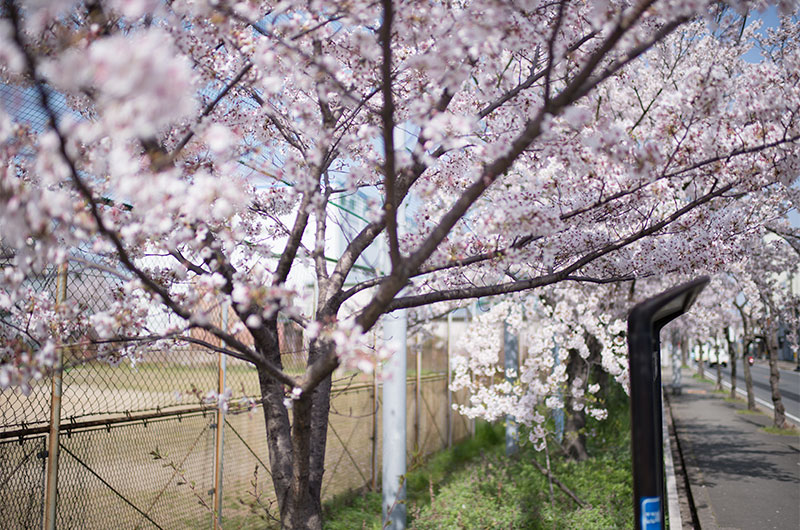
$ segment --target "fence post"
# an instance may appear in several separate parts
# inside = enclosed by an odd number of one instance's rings
[[[446,404],[447,408],[446,416],[447,426],[447,447],[451,449],[453,440],[453,433],[452,396],[451,387],[452,371],[451,367],[452,345],[451,324],[452,326],[452,311],[447,316],[446,336],[447,344],[447,369],[447,400]]]
[[[371,487],[372,491],[377,491],[378,465],[378,410],[379,406],[378,395],[379,388],[378,377],[378,367],[373,371],[372,402],[372,428],[371,451],[372,460],[371,465]]]
[[[213,519],[213,526],[214,530],[218,530],[222,528],[222,499],[223,477],[224,442],[224,434],[225,412],[222,401],[218,399],[218,404],[216,414],[214,483],[213,496],[214,494],[213,503],[214,508]],[[225,391],[227,356],[218,352],[218,396],[222,396]],[[221,329],[227,332],[228,326],[228,317],[229,305],[225,303],[222,308],[222,313],[221,317],[222,321]]]
[[[419,452],[421,450],[420,446],[421,418],[420,410],[421,398],[421,366],[422,368],[421,355],[422,351],[415,337],[415,404],[414,427],[414,448],[415,452]]]
[[[471,417],[473,418],[468,418],[468,425],[469,433],[470,437],[474,438],[476,433],[476,421],[475,417]],[[471,326],[477,315],[478,307],[477,300],[471,307],[469,311],[469,321]],[[475,381],[475,376],[470,370],[470,388],[472,388]],[[472,389],[467,396],[468,403],[472,404],[471,403],[471,394]]]
[[[50,427],[48,441],[48,452],[46,478],[45,505],[45,518],[44,529],[49,530],[55,529],[57,510],[57,495],[61,410],[63,359],[63,348],[58,348],[55,369],[52,379],[51,390]],[[56,300],[57,305],[66,301],[68,266],[66,262],[59,266],[57,283]]]

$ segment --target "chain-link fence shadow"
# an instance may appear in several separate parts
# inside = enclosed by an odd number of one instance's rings
[[[40,528],[42,523],[42,512],[45,478],[45,467],[46,441],[44,436],[36,436],[30,438],[0,442],[0,500],[0,520],[6,529]]]

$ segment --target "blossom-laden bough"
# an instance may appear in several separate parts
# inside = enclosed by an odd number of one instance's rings
[[[40,120],[26,121],[11,104],[0,113],[0,237],[6,264],[0,277],[3,345],[0,384],[19,385],[52,369],[55,351],[82,345],[100,345],[114,359],[155,341],[191,340],[253,364],[258,371],[272,475],[282,524],[290,529],[321,526],[320,501],[332,372],[343,362],[365,369],[377,361],[363,338],[387,311],[528,291],[569,281],[603,283],[696,270],[714,272],[741,258],[761,228],[791,207],[798,160],[798,23],[788,17],[764,34],[744,15],[762,3],[659,0],[597,2],[543,1],[254,1],[4,0],[0,25],[0,66],[4,92],[35,103]],[[102,256],[87,263],[122,277],[114,311],[93,311],[31,291],[31,277],[67,261],[76,249]],[[283,369],[277,318],[287,318],[311,331],[307,367],[300,376]],[[231,306],[239,329],[222,329],[209,315],[218,304]],[[173,325],[152,330],[147,314],[170,313]],[[741,58],[756,42],[766,59],[755,65]],[[316,295],[303,307],[303,284],[312,276]],[[354,196],[367,205],[360,215],[342,204]],[[215,338],[213,343],[192,335],[195,329]],[[780,3],[786,15],[794,3]]]

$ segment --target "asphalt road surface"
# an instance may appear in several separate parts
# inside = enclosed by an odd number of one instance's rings
[[[784,406],[789,420],[800,427],[800,373],[792,370],[780,369],[780,376],[779,385]],[[754,392],[757,403],[771,409],[772,405],[771,391],[769,381],[769,366],[766,360],[758,360],[751,368]],[[737,368],[737,392],[741,397],[746,398],[744,377],[744,371],[740,359]],[[711,368],[706,365],[704,374],[712,380],[716,380],[716,367]],[[729,384],[731,367],[722,367],[723,380]]]

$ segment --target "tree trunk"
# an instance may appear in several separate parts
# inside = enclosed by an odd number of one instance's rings
[[[283,529],[300,530],[322,530],[322,521],[321,502],[319,497],[313,494],[310,482],[311,471],[310,462],[313,392],[309,396],[302,396],[293,402],[292,427],[293,470],[289,499],[281,513],[281,525]]]
[[[321,515],[321,505],[322,483],[325,468],[324,467],[327,440],[332,381],[332,375],[328,375],[314,390],[312,396],[311,427],[310,463],[309,472],[309,486],[312,497]],[[316,347],[312,347],[309,354],[311,363],[321,355],[326,355],[329,349],[335,346],[330,343],[325,343]]]
[[[746,389],[748,410],[752,411],[756,409],[753,389],[752,376],[749,363],[747,359],[749,355],[749,350],[752,340],[747,338],[744,343],[743,352],[744,350],[743,366]]]
[[[715,391],[721,391],[723,387],[722,382],[722,364],[720,358],[720,348],[718,343],[715,337],[715,342],[716,366],[716,378]]]
[[[568,353],[567,376],[567,388],[565,392],[564,407],[566,416],[564,447],[569,457],[579,461],[587,460],[585,428],[586,423],[585,406],[578,406],[578,400],[572,396],[571,390],[575,381],[580,380],[581,384],[576,385],[585,389],[589,373],[589,363],[581,357],[577,350],[571,348]],[[575,410],[576,406],[581,410]]]
[[[726,333],[726,338],[729,355],[731,366],[731,388],[730,399],[736,399],[737,381],[737,359],[736,352],[735,343],[727,338],[727,330]]]
[[[276,515],[284,529],[318,530],[322,528],[322,516],[321,495],[330,401],[331,375],[307,395],[294,396],[283,384],[275,381],[262,370],[258,370],[266,426],[270,468],[279,511]],[[309,348],[309,364],[325,353],[330,344],[313,342]],[[281,367],[277,344],[265,357]],[[287,404],[291,407],[292,421],[290,426]],[[277,326],[274,334],[277,338]]]
[[[777,326],[768,326],[766,328],[767,332],[766,341],[768,360],[769,359],[771,396],[774,408],[774,426],[780,428],[786,428],[786,424],[785,409],[782,400],[779,387],[779,382],[780,376],[778,366]]]
[[[586,447],[586,437],[585,433],[586,419],[585,397],[578,400],[573,397],[570,390],[574,382],[579,380],[580,384],[576,386],[585,392],[588,385],[591,365],[599,364],[602,346],[595,336],[587,333],[585,338],[589,351],[588,359],[583,359],[577,351],[573,349],[569,350],[567,373],[568,377],[564,403],[566,416],[565,427],[565,450],[570,457],[578,461],[586,460],[589,456]],[[580,410],[573,410],[577,406]],[[604,379],[606,385],[608,380]]]
[[[683,336],[680,340],[681,362],[681,367],[689,365],[688,364],[689,341],[687,337]]]
[[[270,471],[277,500],[278,510],[282,514],[290,503],[290,498],[292,475],[292,447],[290,433],[290,426],[287,411],[283,403],[284,395],[284,389],[282,384],[275,381],[259,368],[258,372],[266,429]]]
[[[701,380],[704,379],[704,368],[703,353],[703,349],[702,344],[698,341],[697,345],[698,351],[698,356],[697,360],[698,366],[698,374]]]

